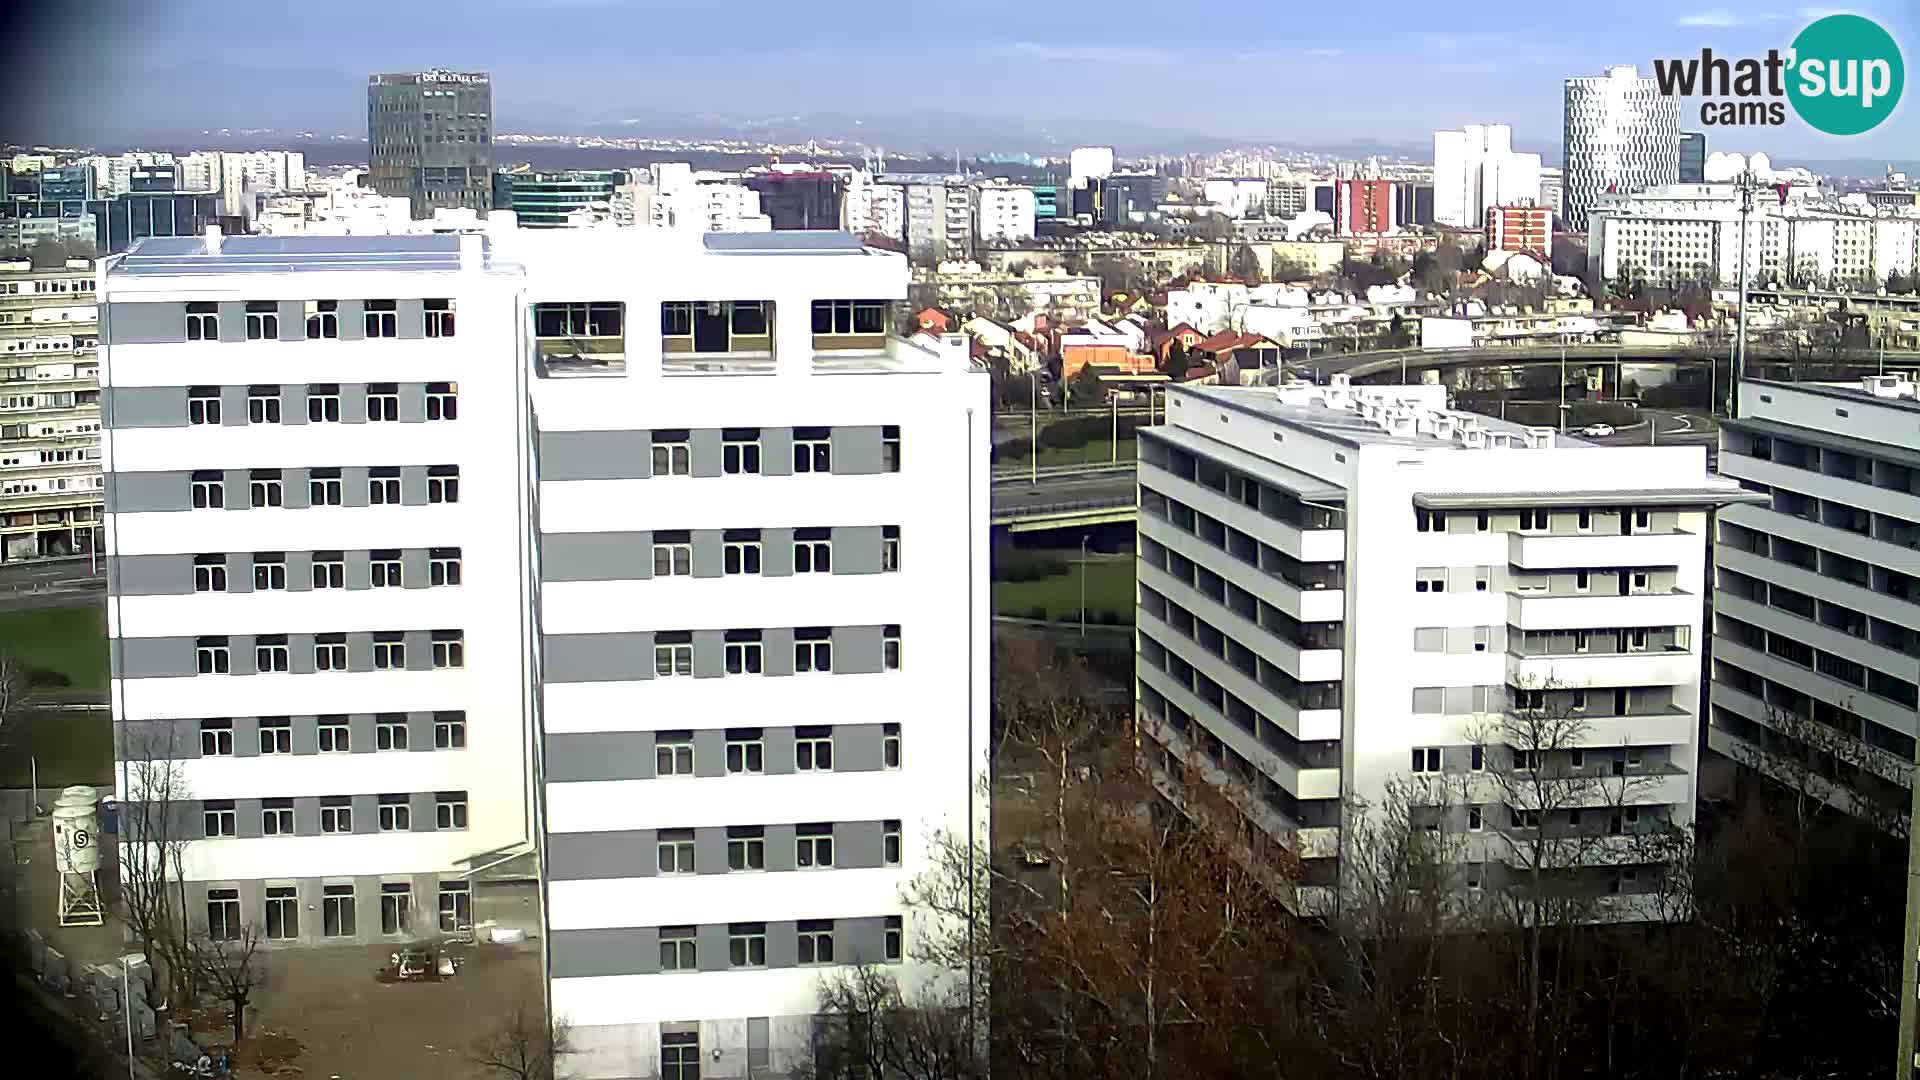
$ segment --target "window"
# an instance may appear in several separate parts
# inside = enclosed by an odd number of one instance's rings
[[[436,829],[442,831],[452,831],[465,830],[468,826],[468,809],[467,792],[463,791],[436,792]]]
[[[1416,530],[1423,533],[1446,532],[1445,511],[1436,511],[1416,508]]]
[[[722,463],[723,473],[728,475],[757,474],[761,473],[761,457],[760,434],[759,429],[722,429]]]
[[[700,1049],[697,1031],[696,1032],[663,1033],[661,1037],[661,1080],[700,1080]]]
[[[760,630],[736,630],[727,632],[723,650],[724,670],[727,675],[761,674],[763,670],[763,648]]]
[[[796,866],[801,869],[820,869],[831,868],[833,864],[833,840],[830,825],[800,825],[797,830],[796,847]]]
[[[1533,772],[1538,770],[1540,763],[1540,751],[1531,749],[1512,749],[1513,769],[1517,771]]]
[[[311,339],[333,339],[338,337],[338,301],[332,300],[307,301],[305,305],[306,325],[306,338]]]
[[[696,954],[695,929],[691,927],[662,927],[659,932],[660,938],[660,966],[662,971],[691,971],[697,969]],[[692,1062],[697,1070],[697,1057]],[[686,1075],[697,1076],[697,1071]]]
[[[1477,511],[1476,518],[1476,531],[1481,532],[1487,532],[1490,528],[1490,515],[1488,511]]]
[[[444,933],[452,933],[471,928],[472,923],[470,886],[465,882],[444,882],[439,882],[438,899],[439,928]]]
[[[1645,593],[1649,591],[1650,583],[1650,575],[1643,571],[1636,571],[1631,574],[1630,585],[1630,593]]]
[[[888,425],[882,427],[882,472],[895,473],[900,472],[901,460],[901,442],[899,426]]]
[[[833,759],[832,727],[803,727],[796,729],[795,748],[795,766],[797,771],[831,771]]]
[[[399,469],[395,467],[380,467],[369,470],[369,487],[368,500],[371,505],[398,505],[401,501],[401,486]]]
[[[1441,749],[1437,747],[1412,748],[1411,755],[1412,760],[1411,771],[1415,773],[1437,773],[1441,771]]]
[[[901,566],[900,531],[898,526],[884,526],[882,532],[881,567],[882,572],[898,572]]]
[[[455,420],[458,416],[457,384],[450,382],[427,383],[426,392],[426,417],[427,421]]]
[[[259,751],[261,755],[291,754],[291,717],[261,717],[258,724],[258,739]]]
[[[835,336],[884,334],[887,303],[883,301],[833,300],[814,301],[812,308],[812,332],[816,335],[831,335]]]
[[[463,711],[444,711],[435,714],[435,749],[463,749],[466,745],[466,729]]]
[[[656,477],[669,476],[690,476],[690,448],[687,431],[655,431],[652,437],[652,475]]]
[[[1446,589],[1446,578],[1444,570],[1421,570],[1416,572],[1415,591],[1419,593],[1444,593]]]
[[[669,733],[663,732],[656,735],[656,777],[692,776],[694,771],[694,748],[690,733],[684,732]]]
[[[731,967],[764,967],[766,963],[766,928],[764,923],[736,923],[729,925],[729,963]]]
[[[803,920],[798,923],[798,963],[802,965],[829,964],[834,962],[833,937],[833,920]]]
[[[405,648],[403,635],[398,632],[381,632],[374,635],[373,650],[373,665],[376,670],[401,670],[405,668]]]
[[[758,574],[762,572],[762,547],[758,530],[728,530],[723,533],[723,572],[727,575]]]
[[[902,861],[902,849],[901,822],[896,820],[883,821],[883,865],[898,867]]]
[[[283,484],[279,470],[253,470],[250,475],[249,487],[250,507],[255,508],[280,507],[284,505]]]
[[[384,794],[379,796],[378,807],[378,820],[379,830],[383,832],[411,831],[411,817],[409,799],[406,794]]]
[[[193,473],[191,483],[191,504],[193,508],[224,508],[223,481],[219,472],[205,471]]]
[[[692,649],[690,632],[656,632],[654,645],[655,673],[658,678],[692,676]]]
[[[1574,634],[1574,650],[1576,654],[1589,652],[1591,644],[1591,635],[1589,631],[1577,630]]]
[[[397,301],[390,300],[365,300],[364,305],[365,338],[397,338]]]
[[[899,625],[888,625],[883,628],[882,646],[883,670],[900,670],[902,657],[901,648],[901,634]]]
[[[218,319],[218,305],[214,302],[188,302],[186,309],[186,336],[188,341],[215,341],[219,340]]]
[[[793,570],[794,574],[815,573],[830,573],[832,568],[832,552],[831,530],[823,528],[795,529],[795,541],[793,547]]]
[[[1570,752],[1570,768],[1576,771],[1585,769],[1585,754],[1583,750],[1575,749]]]
[[[399,588],[403,586],[403,576],[402,561],[398,550],[390,549],[383,549],[370,552],[369,567],[369,580],[371,588]]]
[[[188,392],[187,406],[188,424],[193,425],[218,425],[222,422],[221,415],[221,395],[218,388],[202,387],[191,387]]]
[[[294,831],[294,813],[291,799],[267,799],[262,802],[262,834],[268,836],[284,835],[291,836]]]
[[[434,669],[449,669],[464,668],[464,641],[463,632],[458,630],[435,630],[432,634],[432,661]]]
[[[763,734],[760,729],[732,729],[727,732],[726,753],[726,765],[728,774],[761,774],[764,770],[764,751]]]
[[[798,674],[813,673],[827,673],[831,671],[832,648],[830,632],[827,628],[802,628],[795,631],[794,673]]]
[[[1510,819],[1513,827],[1523,829],[1534,829],[1539,827],[1540,821],[1540,815],[1538,809],[1528,809],[1510,808]]]
[[[436,465],[428,467],[427,498],[430,504],[450,504],[459,502],[459,471],[456,465]]]
[[[208,936],[214,940],[232,941],[238,939],[241,933],[241,920],[238,889],[208,889],[207,897]]]
[[[225,674],[231,671],[228,639],[224,637],[204,637],[196,640],[196,669],[199,674]]]
[[[328,884],[323,886],[323,937],[353,937],[356,933],[354,886],[350,884]]]
[[[898,769],[901,764],[901,736],[899,724],[883,724],[883,767],[887,769]]]
[[[1546,704],[1545,691],[1540,689],[1516,689],[1513,693],[1513,704],[1515,709],[1527,712],[1544,709]]]
[[[1591,531],[1592,523],[1592,513],[1589,509],[1583,508],[1577,512],[1577,530],[1581,532],[1587,532]]]
[[[547,303],[534,305],[535,338],[620,338],[624,336],[624,305],[616,302],[590,303]]]
[[[279,552],[257,552],[252,555],[253,571],[253,586],[256,591],[284,591],[287,587],[286,567],[284,554]]]
[[[1571,709],[1575,712],[1585,712],[1588,707],[1588,692],[1584,690],[1573,690],[1570,696]]]
[[[457,586],[461,584],[462,576],[462,557],[460,547],[450,548],[429,548],[429,586]]]
[[[1644,509],[1637,509],[1632,512],[1632,528],[1636,531],[1644,532],[1650,530],[1650,512]]]
[[[280,388],[276,386],[256,386],[248,387],[248,424],[279,424],[281,420],[281,407]]]
[[[236,835],[236,812],[234,804],[231,800],[207,800],[203,805],[204,836],[208,838],[229,837]]]
[[[233,756],[233,743],[232,720],[223,718],[202,720],[200,724],[201,756],[206,757]]]
[[[899,916],[887,916],[884,925],[884,959],[889,962],[899,962],[903,957],[903,919]]]
[[[315,669],[319,672],[343,672],[348,670],[348,653],[344,634],[333,633],[315,635]]]
[[[340,392],[337,384],[313,384],[308,387],[307,406],[307,414],[309,423],[336,423],[340,421]]]
[[[449,338],[455,336],[455,314],[453,301],[449,299],[427,299],[423,301],[424,315],[424,333],[427,338]]]
[[[227,571],[225,555],[195,555],[194,564],[194,584],[196,592],[227,592]]]
[[[1637,628],[1626,631],[1625,651],[1630,652],[1646,651],[1648,644],[1648,638],[1647,631],[1643,628]]]
[[[831,441],[830,430],[825,428],[796,428],[793,446],[793,473],[825,473],[831,471]]]
[[[653,547],[654,577],[691,576],[692,548],[688,534],[680,531],[655,532]]]
[[[313,507],[342,505],[342,488],[341,471],[336,468],[315,468],[309,472],[309,504]]]
[[[1549,518],[1547,509],[1522,509],[1520,513],[1520,531],[1525,532],[1545,532],[1549,526]]]
[[[409,748],[409,735],[405,717],[400,714],[381,714],[377,717],[375,728],[376,750],[383,751],[403,751]]]
[[[765,869],[764,843],[764,828],[756,826],[743,827],[731,827],[727,828],[728,866],[729,871],[757,871]]]
[[[1479,745],[1473,745],[1470,751],[1470,769],[1476,772],[1484,770],[1485,760],[1484,747]]]
[[[406,883],[382,883],[381,888],[381,929],[383,934],[394,935],[409,933],[411,929],[411,886]]]
[[[1468,821],[1467,825],[1468,831],[1475,832],[1483,831],[1483,818],[1482,809],[1477,806],[1468,807]]]
[[[1579,593],[1587,593],[1590,589],[1590,573],[1585,570],[1576,571],[1575,578],[1575,591]]]
[[[398,389],[395,383],[374,383],[367,386],[365,397],[366,412],[368,422],[398,422]]]

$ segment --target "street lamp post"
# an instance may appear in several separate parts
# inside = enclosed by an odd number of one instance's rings
[[[1118,391],[1114,390],[1110,395],[1112,404],[1112,449],[1111,462],[1117,465],[1118,431]]]
[[[1086,606],[1087,548],[1090,536],[1083,535],[1080,546],[1080,635],[1084,638],[1086,634],[1087,619]]]
[[[1039,449],[1037,435],[1037,369],[1031,369],[1030,374],[1030,443],[1029,450],[1030,472],[1030,485],[1037,485],[1037,457]]]
[[[1748,226],[1758,185],[1757,177],[1750,168],[1741,173],[1736,182],[1736,189],[1740,197],[1740,243],[1738,308],[1735,358],[1729,383],[1727,417],[1737,419],[1737,400],[1738,386],[1744,375],[1746,349],[1748,282]]]

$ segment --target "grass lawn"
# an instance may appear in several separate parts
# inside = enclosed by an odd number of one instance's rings
[[[74,689],[105,689],[108,681],[108,668],[104,603],[95,602],[69,607],[44,608],[10,612],[0,611],[0,646],[27,666],[51,669],[70,677]]]
[[[112,726],[108,710],[89,711],[69,710],[26,710],[8,720],[4,733],[0,733],[0,787],[25,788],[30,784],[31,762],[37,764],[39,785],[42,791],[74,784],[110,784],[113,776]]]
[[[1033,608],[1045,608],[1053,621],[1077,622],[1080,614],[1081,568],[1078,562],[1078,551],[1062,553],[1070,564],[1068,572],[1032,582],[996,582],[992,584],[995,614],[1026,617]],[[1135,560],[1133,556],[1095,556],[1091,557],[1086,567],[1086,598],[1089,622],[1095,621],[1102,612],[1114,612],[1126,625],[1133,622],[1135,603]]]

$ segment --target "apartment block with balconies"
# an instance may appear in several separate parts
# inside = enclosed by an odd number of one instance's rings
[[[0,564],[86,554],[97,551],[101,507],[100,422],[94,263],[78,259],[57,267],[36,267],[24,259],[0,263]]]
[[[1610,448],[1447,409],[1441,386],[1357,387],[1337,377],[1331,386],[1175,390],[1164,426],[1142,432],[1137,702],[1150,766],[1174,803],[1195,779],[1225,786],[1251,824],[1302,861],[1296,904],[1309,911],[1334,899],[1356,814],[1381,804],[1391,788],[1414,795],[1416,817],[1456,835],[1461,895],[1496,899],[1551,852],[1541,869],[1591,894],[1594,918],[1643,918],[1662,869],[1635,840],[1692,828],[1707,526],[1713,510],[1743,493],[1708,477],[1700,448]]]

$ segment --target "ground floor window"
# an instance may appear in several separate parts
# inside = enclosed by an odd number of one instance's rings
[[[700,1046],[697,1032],[668,1032],[661,1035],[661,1080],[700,1080]]]

